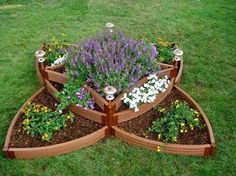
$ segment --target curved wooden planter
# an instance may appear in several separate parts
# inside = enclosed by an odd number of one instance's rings
[[[209,144],[197,145],[189,145],[177,144],[165,143],[147,139],[129,133],[115,126],[111,127],[114,131],[115,136],[119,138],[128,142],[128,143],[156,151],[158,146],[159,148],[160,146],[161,152],[173,154],[178,154],[196,156],[206,156],[211,155],[214,153],[215,147],[216,147],[212,129],[210,124],[205,114],[201,108],[195,100],[178,86],[175,86],[175,89],[182,95],[191,102],[191,105],[198,110],[201,114],[208,130],[208,133],[210,138],[210,142]]]
[[[104,138],[108,127],[106,126],[90,134],[77,139],[59,144],[52,145],[43,147],[21,148],[15,148],[9,147],[10,139],[11,139],[12,131],[14,127],[16,122],[20,116],[21,112],[22,114],[22,109],[26,107],[27,106],[27,102],[31,101],[40,93],[45,89],[43,88],[39,90],[27,100],[19,110],[12,121],[7,133],[7,134],[3,150],[5,154],[8,158],[25,159],[32,159],[40,157],[49,156],[53,156],[65,154],[79,149],[82,148],[86,147],[95,143],[101,139]]]

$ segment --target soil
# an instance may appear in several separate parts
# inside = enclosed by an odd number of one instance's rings
[[[23,126],[21,126],[21,124],[23,120],[20,115],[20,117],[17,121],[13,129],[13,130],[10,142],[10,147],[24,148],[25,147],[38,147],[47,146],[55,144],[57,144],[69,141],[79,138],[92,133],[103,127],[103,125],[93,121],[86,119],[81,116],[75,116],[74,120],[75,121],[71,123],[69,120],[67,123],[67,127],[54,133],[52,140],[48,142],[42,141],[40,136],[31,137],[30,135],[23,132]],[[47,90],[43,90],[33,101],[34,103],[41,104],[47,106],[52,109],[55,110],[55,103],[58,103],[50,94]],[[67,110],[63,112],[63,113],[67,113]]]
[[[162,140],[158,139],[157,134],[148,131],[148,128],[151,127],[153,121],[159,118],[161,118],[161,115],[153,109],[151,109],[151,110],[140,116],[131,120],[122,123],[116,126],[128,132],[136,135],[142,137],[149,139],[163,142]],[[199,120],[202,127],[195,127],[192,132],[190,129],[187,133],[180,133],[177,137],[177,144],[205,144],[210,143],[210,140],[209,135],[202,116],[200,114]],[[186,99],[186,98],[182,96],[174,89],[168,96],[167,98],[160,103],[160,106],[163,107],[168,110],[173,102],[178,99],[179,100],[186,101],[192,109],[190,102]],[[125,105],[120,106],[121,111],[123,109]]]

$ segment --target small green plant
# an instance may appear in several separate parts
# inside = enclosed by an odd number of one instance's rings
[[[158,61],[161,62],[162,62],[170,64],[172,61],[174,57],[173,51],[174,47],[173,49],[174,45],[173,47],[174,44],[164,41],[160,38],[158,38],[157,42],[158,52],[159,50]]]
[[[95,108],[93,99],[90,94],[83,85],[84,81],[80,79],[77,78],[76,80],[69,80],[65,85],[64,83],[64,87],[62,91],[57,93],[57,97],[60,98],[61,102],[58,106],[58,109],[62,110],[66,108],[67,106],[71,104],[75,104],[79,107],[81,107],[93,109]]]
[[[29,102],[25,108],[23,110],[23,119],[24,119],[22,123],[23,127],[23,129],[26,133],[31,135],[33,137],[36,135],[41,135],[42,139],[42,141],[50,141],[52,138],[54,132],[66,127],[66,123],[68,119],[69,120],[73,123],[74,116],[71,112],[67,114],[62,114],[58,111],[54,111],[45,106],[39,104],[31,103]]]
[[[154,109],[163,115],[163,117],[154,121],[152,125],[149,129],[149,131],[156,133],[157,133],[158,137],[158,139],[161,139],[166,142],[177,142],[177,137],[179,133],[187,133],[189,129],[193,131],[194,127],[199,127],[200,125],[199,119],[199,115],[198,111],[195,110],[190,108],[186,102],[182,102],[178,100],[176,100],[171,106],[170,110],[168,111],[160,106]]]
[[[45,56],[47,64],[49,65],[53,65],[55,60],[56,61],[59,58],[61,58],[67,53],[66,48],[68,45],[68,41],[66,40],[67,36],[67,35],[63,33],[59,35],[55,37],[55,35],[52,39],[50,43],[44,43],[43,46],[43,50],[47,51],[46,52],[46,56]]]

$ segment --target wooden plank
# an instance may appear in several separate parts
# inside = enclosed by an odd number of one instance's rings
[[[105,131],[107,128],[106,126],[90,134],[74,140],[67,142],[59,144],[57,144],[49,146],[42,147],[24,148],[9,148],[8,151],[13,152],[14,152],[16,159],[33,159],[41,157],[50,156],[55,156],[65,154],[82,148],[86,147],[95,143],[101,139],[105,137]]]

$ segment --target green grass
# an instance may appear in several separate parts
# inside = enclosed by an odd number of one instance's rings
[[[208,158],[176,156],[165,154],[160,154],[147,150],[131,146],[119,140],[110,138],[98,143],[93,146],[62,156],[26,161],[9,160],[5,159],[1,151],[0,156],[0,175],[125,175],[234,175],[236,171],[236,127],[235,123],[236,111],[236,29],[236,0],[230,0],[178,0],[140,0],[136,1],[128,0],[79,0],[75,1],[57,0],[18,0],[12,1],[0,0],[0,104],[0,116],[1,120],[0,127],[0,146],[3,146],[7,131],[12,119],[19,108],[40,86],[35,73],[33,53],[40,48],[41,43],[50,39],[59,32],[66,32],[73,43],[85,37],[93,35],[104,27],[105,23],[109,21],[120,27],[129,35],[137,39],[145,38],[150,42],[155,42],[157,37],[161,37],[167,40],[177,42],[183,48],[185,64],[181,86],[199,102],[205,111],[212,125],[217,144],[217,149],[215,156]]]

